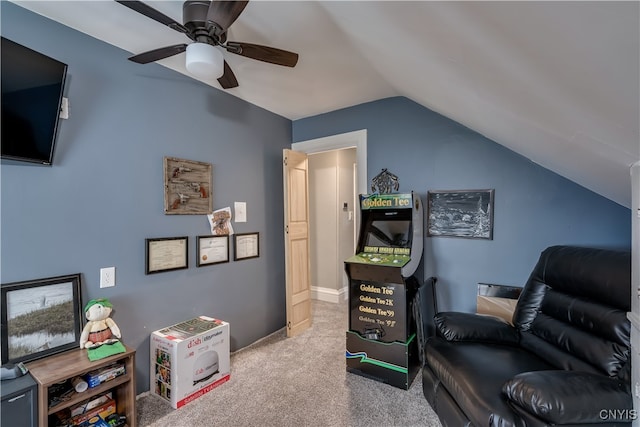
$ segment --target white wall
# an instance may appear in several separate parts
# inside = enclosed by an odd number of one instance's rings
[[[310,231],[311,285],[314,298],[338,303],[340,296],[347,294],[348,284],[342,262],[354,253],[354,228],[355,224],[354,187],[354,164],[356,160],[356,149],[344,149],[309,154]],[[345,201],[348,205],[347,210],[342,209]]]
[[[355,216],[358,212],[356,204],[355,175],[356,149],[346,149],[337,151],[338,181],[338,225],[337,234],[338,246],[338,283],[345,296],[348,288],[348,278],[343,267],[343,261],[351,256],[355,254]],[[342,209],[345,202],[348,204],[347,209]]]
[[[338,178],[337,173],[337,157],[335,151],[309,155],[310,231],[311,287],[337,290],[336,278],[337,274],[336,237],[337,221],[336,194]]]

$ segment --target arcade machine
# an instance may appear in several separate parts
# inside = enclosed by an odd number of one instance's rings
[[[420,368],[416,335],[416,325],[412,302],[422,280],[423,228],[423,214],[420,198],[412,192],[408,193],[360,195],[361,219],[361,229],[355,255],[344,262],[349,282],[349,329],[346,334],[346,353],[347,371],[374,379],[407,390]]]

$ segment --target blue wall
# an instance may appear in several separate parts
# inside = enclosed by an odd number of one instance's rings
[[[1,35],[69,64],[65,95],[70,99],[70,119],[61,121],[53,167],[3,162],[1,168],[1,279],[3,283],[82,272],[84,301],[98,297],[108,297],[114,305],[113,317],[123,333],[123,342],[137,350],[138,393],[149,389],[149,336],[152,331],[202,314],[230,321],[232,351],[285,326],[285,304],[281,150],[291,145],[291,121],[155,64],[141,66],[125,59],[131,54],[6,2],[1,1]],[[209,234],[208,219],[203,215],[163,215],[163,155],[207,162],[213,165],[214,209],[233,205],[234,200],[247,202],[248,223],[233,224],[236,232],[258,231],[261,239],[260,258],[199,268],[195,268],[195,236]],[[145,276],[145,237],[189,236],[189,269]],[[99,289],[99,268],[116,266],[116,287]]]
[[[556,244],[571,244],[631,248],[631,223],[629,210],[535,164],[523,157],[463,126],[403,97],[379,100],[313,117],[293,121],[293,140],[297,142],[367,128],[367,168],[370,180],[385,168],[399,176],[400,191],[416,191],[426,205],[427,190],[495,189],[494,240],[479,240],[444,237],[425,237],[425,275],[438,277],[438,301],[440,310],[475,311],[477,283],[483,282],[523,286],[544,247]]]

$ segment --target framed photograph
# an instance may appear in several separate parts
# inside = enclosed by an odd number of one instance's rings
[[[211,214],[213,205],[212,191],[213,187],[212,180],[212,164],[170,157],[164,157],[164,214]]]
[[[188,268],[188,237],[185,236],[181,237],[157,238],[150,238],[146,239],[146,254],[145,273],[148,274],[163,272]]]
[[[1,285],[1,364],[10,363],[25,362],[75,348],[79,349],[79,343],[83,322],[81,291],[81,278],[80,273],[69,275],[10,283]]]
[[[259,257],[259,235],[258,231],[253,233],[238,233],[234,234],[234,260],[241,260]]]
[[[494,189],[489,189],[477,190],[437,191],[428,191],[428,213],[427,226],[428,236],[438,236],[480,239],[493,239]]]
[[[196,246],[197,254],[197,267],[229,262],[229,235],[216,236],[212,235],[208,235],[206,236],[197,236]]]

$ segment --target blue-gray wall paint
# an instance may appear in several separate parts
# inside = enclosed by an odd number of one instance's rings
[[[437,277],[438,304],[441,310],[475,311],[477,283],[482,282],[523,286],[544,247],[557,244],[631,248],[631,223],[629,210],[578,185],[536,164],[471,130],[404,97],[395,97],[376,101],[293,122],[293,140],[297,142],[363,129],[367,130],[367,168],[370,180],[385,168],[399,176],[400,191],[416,191],[421,197],[426,207],[427,190],[495,189],[494,240],[482,240],[440,237],[425,237],[425,275]]]
[[[70,119],[61,121],[53,167],[3,162],[1,168],[1,279],[3,283],[82,272],[84,303],[95,297],[108,297],[114,305],[113,317],[123,333],[123,342],[137,350],[137,392],[149,390],[149,335],[154,330],[204,314],[230,322],[231,350],[241,348],[285,326],[282,164],[282,150],[291,144],[291,121],[156,64],[138,65],[125,59],[131,54],[6,2],[1,2],[1,35],[69,64],[65,95],[70,99]],[[235,232],[260,232],[260,258],[199,268],[195,268],[195,236],[210,234],[205,215],[164,215],[163,210],[163,155],[212,163],[214,209],[233,205],[234,200],[247,202],[248,222],[234,224]],[[189,236],[189,269],[145,276],[145,237]],[[116,287],[99,289],[99,268],[116,266]],[[249,76],[237,75],[240,82]]]

